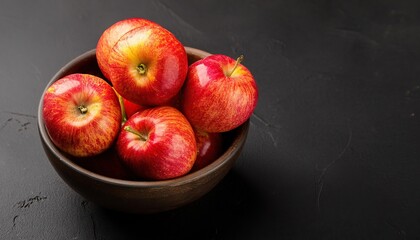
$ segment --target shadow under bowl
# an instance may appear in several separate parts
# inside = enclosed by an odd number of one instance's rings
[[[46,87],[41,97],[38,109],[38,129],[44,150],[52,166],[62,179],[74,190],[87,200],[109,209],[134,214],[155,213],[174,209],[188,204],[198,199],[207,193],[219,183],[232,167],[239,156],[246,140],[249,127],[249,120],[234,130],[223,134],[224,153],[212,163],[202,169],[174,179],[159,181],[145,181],[133,179],[125,179],[103,175],[83,166],[77,159],[66,154],[57,148],[50,139],[45,126],[42,112],[43,106],[43,97],[47,88],[57,80],[69,74],[76,73],[89,73],[104,78],[97,64],[95,48],[73,59],[55,74]],[[190,64],[211,54],[195,48],[185,47]],[[113,158],[108,154],[100,157],[107,158]]]

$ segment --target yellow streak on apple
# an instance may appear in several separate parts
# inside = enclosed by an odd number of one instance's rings
[[[88,111],[87,113],[83,114],[78,113],[79,109],[75,108],[73,108],[74,113],[75,111],[74,117],[69,122],[72,126],[76,127],[80,127],[86,125],[87,125],[91,122],[94,121],[95,116],[97,116],[102,108],[102,104],[99,102],[95,102],[97,103],[93,103],[89,104]],[[107,127],[105,123],[102,123],[100,127],[102,128],[106,128]]]
[[[128,67],[132,79],[136,79],[135,83],[139,86],[145,86],[149,82],[145,80],[154,81],[153,74],[148,74],[148,72],[144,75],[140,75],[137,69],[138,65],[142,63],[148,67],[147,71],[150,70],[150,59],[152,59],[152,56],[149,56],[149,52],[152,52],[150,41],[148,39],[152,33],[152,29],[143,30],[142,34],[135,34],[126,40],[126,46],[122,50],[122,54],[127,57],[127,63],[132,63]]]
[[[233,72],[232,71],[235,65],[235,63],[233,63],[233,64],[223,68],[225,75],[231,74],[230,77],[233,78],[237,77],[238,76],[243,76],[247,71],[243,65],[239,64]]]

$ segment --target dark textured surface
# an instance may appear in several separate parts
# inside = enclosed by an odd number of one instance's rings
[[[416,1],[249,1],[43,1],[21,1],[7,0],[0,2],[0,239],[154,239],[167,238],[220,239],[416,239],[420,238],[420,70],[420,4]],[[53,170],[42,149],[36,126],[36,109],[42,90],[56,71],[72,58],[94,47],[102,31],[114,22],[128,17],[143,17],[156,21],[174,33],[185,45],[232,56],[245,55],[244,63],[254,73],[260,92],[258,107],[252,117],[248,140],[234,168],[216,188],[199,201],[177,210],[155,215],[131,216],[107,211],[85,200],[67,186]]]

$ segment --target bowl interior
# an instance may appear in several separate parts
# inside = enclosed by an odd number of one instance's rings
[[[235,156],[245,142],[249,125],[249,120],[239,127],[229,132],[223,133],[223,154],[212,163],[202,169],[189,173],[186,175],[173,179],[157,181],[149,181],[136,178],[126,169],[120,164],[113,148],[99,155],[92,158],[88,161],[68,155],[57,148],[50,139],[44,125],[42,117],[42,95],[38,110],[38,120],[39,132],[44,145],[45,150],[51,152],[48,156],[51,161],[59,161],[71,170],[109,184],[142,187],[154,187],[170,185],[178,185],[188,183],[199,177],[216,171],[224,165]],[[75,58],[56,73],[46,87],[44,91],[55,81],[69,74],[76,73],[86,73],[95,75],[105,79],[99,68],[96,59],[95,48]],[[211,54],[201,50],[187,47],[186,48],[189,64],[190,64]],[[105,162],[108,164],[108,169],[98,169],[94,163],[98,161]],[[121,169],[118,171],[110,171],[110,167]]]
[[[38,110],[38,128],[43,148],[47,155],[48,159],[61,178],[74,190],[86,199],[106,208],[133,214],[155,213],[178,208],[196,200],[204,195],[220,182],[232,167],[235,161],[239,156],[247,136],[249,125],[249,120],[237,128],[229,132],[223,133],[223,139],[224,153],[217,159],[206,167],[177,178],[159,181],[146,181],[136,178],[123,168],[112,148],[100,155],[87,159],[81,159],[70,156],[59,150],[51,141],[45,128],[44,121],[42,116],[43,100],[44,93],[53,82],[71,73],[89,73],[105,79],[98,66],[94,49],[83,54],[71,61],[56,73],[46,87],[40,99]],[[196,49],[186,47],[188,58],[190,64],[209,55],[209,53]],[[98,169],[98,166],[105,166],[105,169]],[[101,164],[88,165],[100,161]]]

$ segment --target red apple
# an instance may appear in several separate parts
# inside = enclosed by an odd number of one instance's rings
[[[109,79],[109,75],[108,70],[109,68],[108,63],[108,59],[110,52],[119,39],[125,34],[129,31],[137,27],[140,27],[146,24],[155,24],[150,21],[145,19],[137,18],[128,18],[130,19],[125,19],[117,22],[112,25],[105,30],[100,37],[97,44],[96,49],[96,56],[99,68],[101,69],[101,71],[106,78]]]
[[[82,167],[88,170],[101,175],[108,177],[117,179],[130,180],[135,180],[136,178],[133,173],[130,172],[122,163],[119,159],[114,147],[111,147],[102,153],[88,158],[77,158],[71,159],[76,163]]]
[[[121,160],[136,174],[141,178],[153,180],[160,180],[174,178],[184,175],[190,171],[196,158],[197,152],[197,148],[193,129],[188,121],[182,113],[173,107],[167,106],[161,106],[144,110],[136,113],[126,121],[122,129],[116,143],[116,149]]]
[[[161,105],[163,105],[170,106],[175,108],[181,111],[180,101],[181,97],[181,90],[180,90],[177,95],[176,95],[170,99],[166,102]]]
[[[147,108],[147,107],[139,105],[130,101],[126,99],[123,99],[124,108],[126,116],[126,119],[130,118],[133,115],[137,112],[141,111]]]
[[[201,130],[195,129],[195,134],[197,145],[198,153],[195,162],[191,171],[195,171],[203,168],[211,163],[217,159],[221,155],[223,150],[222,145],[222,133],[208,133]]]
[[[185,49],[181,43],[173,34],[163,27],[155,23],[144,20],[141,26],[137,26],[124,34],[118,39],[109,51],[102,54],[107,62],[107,69],[110,81],[117,92],[124,98],[139,105],[150,106],[160,105],[167,102],[178,93],[184,83],[188,68],[188,61]]]
[[[250,71],[244,66],[240,64],[241,58],[236,61],[228,56],[218,54],[209,56],[194,63],[190,67],[183,91],[182,109],[184,114],[193,126],[207,132],[225,132],[234,129],[246,121],[251,115],[255,108],[257,103],[258,93],[256,83]]]
[[[119,102],[121,110],[122,121],[122,125],[126,122],[129,117],[130,117],[135,113],[139,111],[141,111],[147,108],[147,107],[136,104],[122,97],[119,93],[114,90],[119,100]]]
[[[143,106],[132,102],[126,99],[122,98],[122,103],[124,107],[125,119],[125,121],[133,115],[138,112],[146,109],[150,107],[146,106]],[[172,98],[167,102],[162,104],[163,105],[171,106],[175,108],[179,109],[179,98],[177,94],[176,96]]]
[[[120,129],[121,121],[121,113],[118,98],[111,86],[104,80],[93,75],[85,74],[71,74],[60,79],[53,83],[47,90],[43,98],[43,117],[47,131],[53,143],[60,149],[65,152],[74,156],[84,157],[98,154],[110,147],[116,138]]]

